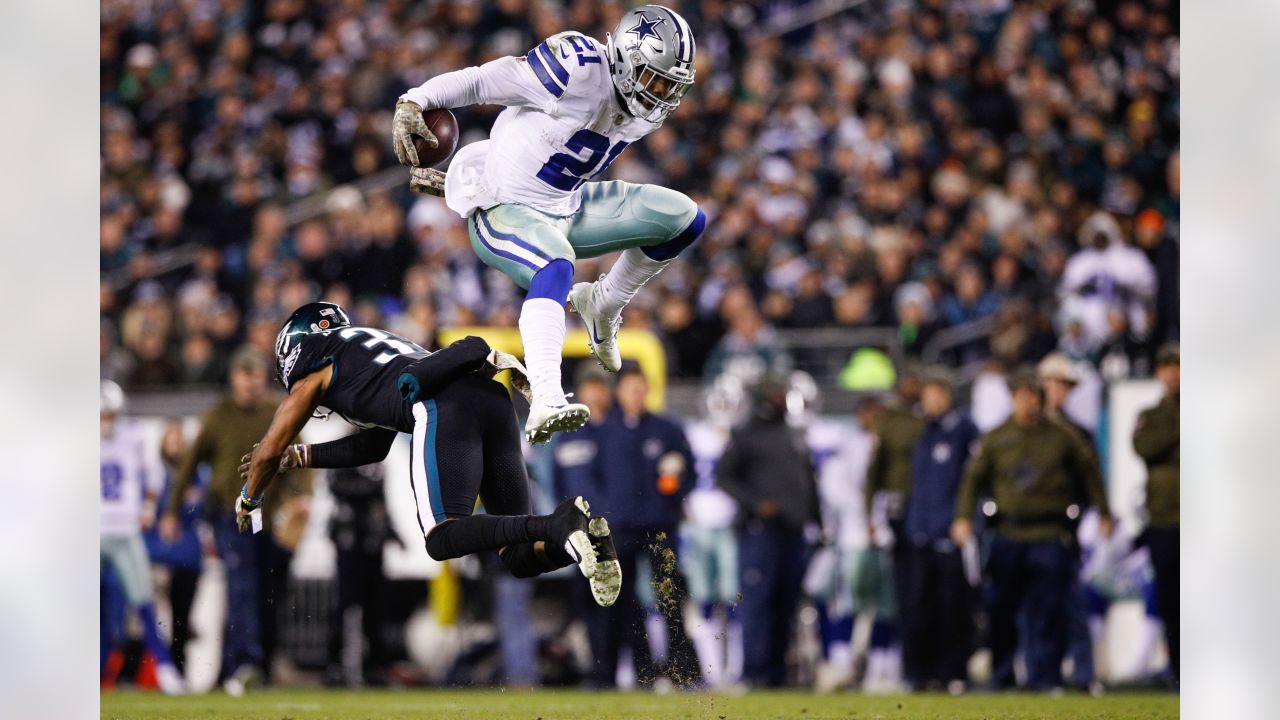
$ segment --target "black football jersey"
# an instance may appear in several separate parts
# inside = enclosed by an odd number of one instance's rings
[[[350,423],[364,428],[379,427],[412,433],[414,422],[411,405],[402,398],[397,387],[397,379],[406,366],[430,353],[407,339],[381,329],[358,327],[346,327],[307,335],[285,361],[282,373],[286,388],[291,388],[296,381],[326,366],[333,365],[333,374],[328,388],[321,399],[322,406],[340,415]]]

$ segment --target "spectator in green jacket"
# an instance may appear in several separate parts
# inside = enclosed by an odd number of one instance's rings
[[[1068,427],[1045,416],[1043,388],[1033,371],[1021,370],[1009,376],[1014,411],[1007,421],[982,438],[979,451],[970,464],[961,483],[951,535],[958,547],[967,544],[972,536],[972,519],[979,497],[994,499],[993,526],[987,571],[991,585],[990,630],[994,685],[1000,689],[1014,686],[1013,656],[1020,645],[1025,647],[1028,687],[1038,690],[1053,690],[1062,687],[1061,663],[1065,644],[1065,602],[1075,567],[1074,522],[1085,503],[1093,504],[1101,512],[1103,533],[1109,537],[1112,523],[1096,456]],[[1019,638],[1019,618],[1026,618],[1025,638]]]
[[[1157,355],[1156,376],[1164,386],[1165,394],[1160,403],[1139,414],[1133,438],[1134,449],[1145,462],[1148,471],[1146,498],[1148,521],[1145,537],[1155,574],[1156,604],[1164,625],[1169,657],[1170,679],[1176,685],[1179,675],[1179,658],[1180,464],[1180,355],[1177,345],[1168,345],[1161,348]]]

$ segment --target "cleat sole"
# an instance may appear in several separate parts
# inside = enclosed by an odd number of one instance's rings
[[[594,574],[589,578],[593,599],[602,607],[608,607],[613,605],[619,597],[622,585],[622,577],[621,568],[610,535],[610,530],[604,517],[594,517],[589,522],[588,532],[596,555],[596,564]]]
[[[589,411],[576,408],[567,408],[549,415],[539,426],[525,429],[526,437],[531,444],[540,444],[548,442],[556,432],[574,431],[583,427],[589,419]]]

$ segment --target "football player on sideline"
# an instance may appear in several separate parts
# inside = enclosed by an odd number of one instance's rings
[[[473,248],[486,264],[499,269],[529,291],[518,320],[532,389],[531,409],[524,431],[531,442],[545,442],[557,431],[580,429],[590,414],[585,404],[568,402],[560,383],[560,361],[566,333],[565,299],[587,326],[592,351],[608,371],[617,372],[621,362],[616,340],[622,310],[641,287],[698,238],[707,224],[703,211],[686,195],[663,187],[614,181],[586,183],[604,172],[626,147],[659,128],[694,82],[695,41],[687,22],[674,12],[659,5],[643,5],[626,13],[604,43],[571,30],[552,36],[521,57],[507,57],[433,78],[399,97],[393,124],[393,146],[401,164],[413,166],[410,185],[414,191],[443,196],[449,207],[466,219]],[[507,105],[496,121],[489,140],[471,144],[459,150],[447,174],[418,166],[415,135],[434,147],[436,140],[422,119],[422,110],[465,106],[479,103]],[[572,284],[575,257],[590,258],[622,250],[611,270],[596,282]]]
[[[588,505],[580,496],[562,503],[550,516],[533,516],[518,426],[508,390],[491,379],[498,371],[512,370],[512,385],[527,393],[523,367],[515,357],[491,349],[482,338],[468,337],[432,354],[392,332],[353,326],[343,308],[332,303],[316,302],[297,308],[279,332],[275,348],[278,378],[288,391],[263,439],[245,458],[240,473],[247,478],[237,503],[237,520],[243,533],[252,525],[252,512],[260,507],[266,489],[278,473],[296,467],[334,468],[359,466],[384,460],[398,432],[412,433],[411,483],[428,554],[438,561],[493,549],[515,577],[528,578],[575,563],[589,581],[595,601],[602,606],[613,605],[621,587],[621,573],[605,519],[590,517]],[[329,442],[311,445],[290,443],[321,405],[362,429],[357,433]],[[471,515],[478,495],[488,514]]]
[[[185,679],[173,664],[168,642],[160,636],[154,603],[150,561],[141,533],[155,522],[155,499],[163,482],[163,472],[157,459],[148,455],[141,428],[136,422],[119,417],[126,401],[122,389],[114,382],[102,379],[100,387],[100,490],[100,551],[102,560],[111,567],[118,577],[130,609],[136,612],[142,627],[144,645],[156,661],[156,680],[164,694],[177,695],[186,693]],[[102,665],[106,667],[108,654],[117,649],[103,642]]]

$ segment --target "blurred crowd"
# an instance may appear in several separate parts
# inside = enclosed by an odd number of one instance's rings
[[[269,499],[266,533],[240,534],[233,517],[241,455],[268,426],[278,401],[267,391],[268,365],[252,347],[235,353],[227,395],[204,414],[190,444],[181,421],[166,421],[157,452],[150,450],[117,385],[104,380],[102,412],[102,673],[104,689],[129,680],[177,694],[214,685],[236,696],[256,684],[567,685],[728,690],[783,686],[870,692],[1008,690],[1103,692],[1104,683],[1177,687],[1179,667],[1180,449],[1180,354],[1167,344],[1154,357],[1160,391],[1115,423],[1133,422],[1125,442],[1146,468],[1143,493],[1106,491],[1102,472],[1117,449],[1097,440],[1072,398],[1083,391],[1081,365],[1057,352],[1000,380],[1005,404],[989,414],[990,398],[962,399],[951,371],[937,365],[900,373],[893,394],[865,394],[850,417],[816,415],[814,385],[799,373],[748,383],[726,373],[708,391],[705,418],[682,419],[648,410],[649,379],[632,359],[615,375],[587,364],[576,375],[575,393],[593,410],[588,424],[528,453],[535,506],[544,512],[573,496],[588,497],[593,514],[607,518],[625,582],[617,604],[599,608],[574,567],[533,580],[512,578],[492,554],[447,562],[428,581],[387,579],[383,551],[417,541],[396,534],[384,485],[394,461],[340,471],[293,471]],[[320,584],[291,570],[300,540],[314,521],[324,522],[333,561]],[[200,661],[191,662],[196,586],[207,582]],[[332,505],[311,518],[311,475],[318,475]],[[315,630],[317,653],[298,641]],[[129,629],[141,638],[128,661]],[[1125,602],[1142,613],[1110,613]]]
[[[628,309],[625,327],[652,330],[664,339],[676,377],[714,376],[733,356],[756,355],[781,366],[775,333],[790,328],[892,327],[906,357],[920,357],[946,328],[982,327],[944,356],[951,365],[974,365],[993,358],[1012,368],[1056,349],[1095,366],[1106,379],[1149,374],[1158,345],[1178,338],[1179,54],[1177,5],[1171,0],[874,0],[785,32],[782,23],[816,10],[818,3],[716,1],[676,5],[698,35],[697,85],[665,127],[631,149],[610,169],[614,178],[667,185],[693,196],[710,216],[707,234]],[[400,180],[360,190],[354,184],[395,166],[388,133],[396,96],[437,74],[526,50],[545,37],[569,28],[603,38],[626,6],[617,2],[338,0],[104,0],[101,9],[101,357],[103,374],[130,389],[223,382],[238,344],[269,350],[280,322],[294,308],[319,296],[351,308],[356,324],[385,327],[431,348],[439,327],[475,324],[514,326],[519,299],[515,285],[475,259],[462,222],[437,199],[412,196]],[[464,142],[483,136],[499,107],[457,110]],[[601,272],[598,260],[578,265],[582,278]]]

